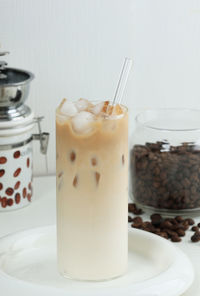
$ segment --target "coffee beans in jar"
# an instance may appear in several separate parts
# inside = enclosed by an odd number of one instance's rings
[[[195,117],[198,114],[193,110],[187,110],[194,114],[194,121],[191,114],[188,119],[184,110],[168,110],[157,111],[159,114],[147,114],[144,126],[140,124],[139,128],[137,127],[134,134],[134,141],[131,148],[130,157],[131,181],[131,189],[135,202],[141,206],[155,210],[170,212],[183,212],[200,210],[200,131],[198,127],[200,127],[200,111],[198,111],[199,118]],[[186,122],[189,126],[188,130],[184,124],[184,131],[180,127],[184,117],[186,118]],[[167,128],[167,116],[169,119],[171,129]],[[173,114],[177,112],[177,117]],[[179,130],[176,126],[179,125]]]

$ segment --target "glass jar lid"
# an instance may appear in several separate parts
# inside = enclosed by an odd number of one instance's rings
[[[164,131],[179,131],[177,132],[184,131],[192,131],[199,130],[200,128],[200,110],[196,109],[168,108],[164,109],[161,109],[149,110],[139,113],[136,117],[136,123],[142,125],[146,128]]]

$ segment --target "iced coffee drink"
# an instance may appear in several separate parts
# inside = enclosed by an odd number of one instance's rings
[[[116,277],[125,273],[127,268],[128,241],[127,215],[128,193],[128,115],[126,107],[118,104],[114,106],[108,101],[95,103],[95,104],[83,99],[73,102],[64,99],[56,111],[56,133],[57,183],[57,248],[59,273],[67,277],[82,280],[104,280]]]

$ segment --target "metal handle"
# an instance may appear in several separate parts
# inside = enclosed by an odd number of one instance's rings
[[[0,56],[5,56],[3,55],[9,54],[9,51],[2,51],[1,53],[0,51]]]
[[[6,69],[7,63],[4,61],[0,61],[0,75],[0,79],[5,79],[7,76],[3,73],[1,73],[1,71],[2,71]],[[4,52],[0,52],[0,56],[6,56],[4,55],[8,54],[10,53],[8,51],[2,51]]]
[[[49,133],[45,132],[42,132],[41,125],[41,121],[42,121],[44,117],[43,116],[41,117],[35,117],[34,120],[38,125],[39,134],[33,134],[32,137],[33,135],[33,140],[39,140],[40,142],[40,151],[42,154],[46,154],[47,152],[49,137]]]

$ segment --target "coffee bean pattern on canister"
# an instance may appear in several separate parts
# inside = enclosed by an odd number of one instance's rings
[[[15,200],[16,204],[19,204],[20,203],[20,199],[21,199],[20,193],[16,193],[15,196]]]
[[[14,152],[13,155],[13,156],[15,159],[20,157],[20,153],[21,154],[19,150],[18,150]]]
[[[0,177],[3,177],[5,173],[5,170],[4,169],[0,169]]]
[[[18,168],[18,170],[17,168],[13,174],[14,177],[18,177],[21,172],[21,168]]]
[[[193,143],[183,143],[178,146],[172,146],[166,142],[158,142],[154,143],[145,143],[145,145],[136,145],[132,148],[130,157],[131,165],[131,170],[132,190],[135,201],[143,205],[156,208],[174,210],[193,209],[200,208],[200,147],[198,147]]]
[[[7,204],[7,198],[5,197],[4,196],[1,200],[1,206],[4,208],[6,208]]]
[[[27,165],[28,169],[30,165],[30,160],[31,159],[27,158]]]
[[[0,158],[0,164],[5,164],[7,162],[7,158],[3,156],[1,157]]]
[[[33,144],[29,143],[17,149],[13,149],[5,151],[0,151],[0,211],[6,211],[23,207],[27,204],[29,204],[32,198],[32,145]]]
[[[19,181],[17,181],[14,187],[15,190],[19,189],[21,182]]]

